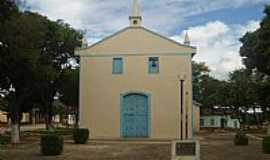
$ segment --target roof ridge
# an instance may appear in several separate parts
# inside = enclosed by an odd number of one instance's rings
[[[137,27],[137,28],[141,28],[147,31],[160,37],[174,43],[181,46],[195,49],[197,48],[195,46],[191,46],[180,43],[172,39],[160,34],[149,29],[142,26],[141,27]]]
[[[120,30],[119,31],[112,34],[93,44],[89,46],[86,48],[79,48],[78,51],[90,49],[103,42],[111,38],[116,36],[121,33],[129,29],[141,29],[147,32],[155,35],[163,39],[175,44],[179,46],[184,47],[195,49],[197,48],[192,46],[182,44],[174,40],[162,35],[147,28],[142,26],[137,27],[136,25],[136,27],[132,26],[127,26],[129,27],[126,27]]]

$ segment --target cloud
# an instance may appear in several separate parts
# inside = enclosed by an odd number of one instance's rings
[[[87,38],[89,43],[93,43],[125,27],[129,24],[128,17],[131,10],[132,0],[24,0],[31,10],[45,15],[54,20],[58,19],[62,19],[73,26],[73,27],[87,31]],[[260,4],[261,5],[270,2],[270,0],[184,0],[156,0],[152,1],[146,0],[141,0],[142,13],[144,26],[152,29],[160,33],[180,41],[184,38],[184,33],[181,33],[182,36],[174,35],[176,30],[181,31],[183,26],[190,26],[194,24],[193,17],[199,17],[203,14],[224,9],[229,9],[234,8],[238,9],[250,7]],[[245,32],[255,30],[258,26],[258,21],[251,21],[244,25],[242,24],[225,24],[221,19],[217,21],[212,21],[202,25],[196,26],[189,28],[190,36],[192,43],[198,47],[198,53],[195,57],[195,60],[200,61],[205,61],[212,68],[212,74],[218,78],[223,78],[227,76],[228,72],[241,67],[241,59],[239,56],[239,50],[240,44],[239,39]]]
[[[198,52],[194,59],[196,61],[202,62],[206,62],[209,66],[212,71],[211,74],[215,77],[221,79],[227,78],[229,72],[239,68],[243,67],[240,56],[239,55],[239,51],[241,44],[238,40],[247,32],[256,30],[259,26],[259,21],[250,21],[245,25],[228,25],[220,21],[216,21],[212,22],[209,22],[203,25],[189,28],[188,31],[192,44],[198,47]],[[182,32],[180,36],[172,36],[171,38],[182,43],[184,38],[185,32]]]
[[[92,42],[102,38],[128,25],[128,17],[131,10],[132,0],[24,0],[31,10],[36,11],[45,15],[54,20],[58,19],[62,19],[76,28],[86,30],[88,39]],[[142,7],[143,21],[144,25],[166,35],[170,35],[174,31],[180,29],[181,26],[186,26],[192,24],[191,19],[189,17],[198,15],[209,12],[227,8],[237,8],[251,6],[258,4],[262,4],[270,2],[270,0],[196,0],[155,0],[153,1],[145,0],[140,1]]]

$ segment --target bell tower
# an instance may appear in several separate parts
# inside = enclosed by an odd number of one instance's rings
[[[138,0],[133,0],[133,4],[131,16],[130,14],[129,18],[130,22],[130,26],[134,27],[138,27],[141,26],[142,20],[142,18],[140,14],[140,8]]]
[[[184,43],[185,45],[190,46],[191,43],[188,32],[187,30],[185,37]]]

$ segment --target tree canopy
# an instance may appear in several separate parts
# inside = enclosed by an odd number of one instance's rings
[[[256,69],[259,71],[268,75],[270,75],[270,5],[267,5],[264,10],[265,16],[263,19],[260,24],[260,28],[257,30],[253,32],[249,32],[244,35],[240,40],[243,44],[240,50],[240,54],[243,59],[244,64],[245,64],[248,69]]]
[[[3,0],[0,5],[0,19],[1,17],[0,26],[0,91],[3,92],[1,97],[7,104],[4,109],[10,114],[12,124],[18,124],[20,121],[20,116],[22,112],[29,111],[35,106],[40,106],[40,109],[46,113],[48,122],[50,122],[52,115],[52,107],[54,98],[60,90],[61,78],[63,74],[72,68],[72,65],[69,63],[71,59],[76,60],[74,53],[75,48],[81,46],[82,32],[75,29],[61,20],[56,21],[52,21],[45,17],[38,14],[27,11],[19,11],[14,0]]]

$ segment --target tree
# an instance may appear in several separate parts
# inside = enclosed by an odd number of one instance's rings
[[[240,49],[240,56],[243,57],[243,61],[247,68],[247,69],[251,70],[255,70],[262,73],[267,74],[265,75],[270,76],[270,5],[267,5],[264,10],[265,16],[261,22],[260,24],[260,28],[257,30],[253,32],[246,33],[240,40],[241,41],[243,45]],[[260,104],[260,105],[265,106],[267,106],[267,97],[269,96],[259,95],[260,103],[264,102],[264,104]],[[267,124],[269,124],[268,129],[270,135],[270,122]],[[260,92],[267,95],[268,95],[268,92]],[[270,121],[270,117],[268,116],[267,118],[269,122]],[[266,98],[263,101],[262,98]],[[264,111],[267,112],[267,110]]]
[[[52,111],[53,107],[52,104],[56,95],[60,90],[60,87],[62,83],[61,76],[68,70],[72,70],[72,65],[68,62],[71,60],[76,60],[74,53],[75,48],[80,47],[82,38],[82,32],[76,30],[71,27],[67,24],[60,20],[55,22],[49,21],[47,25],[48,25],[48,29],[46,33],[46,37],[42,48],[44,48],[40,62],[44,66],[40,69],[46,73],[46,74],[41,75],[39,81],[38,86],[39,84],[40,89],[44,91],[41,97],[44,106],[46,106],[45,112],[47,116],[46,120],[47,128],[52,128],[51,121],[53,116]]]
[[[62,122],[63,118],[66,113],[66,106],[58,100],[56,100],[53,104],[53,115],[56,116],[58,115],[59,117],[60,122]]]
[[[266,76],[265,76],[260,80],[258,81],[256,89],[256,96],[258,105],[260,106],[263,112],[263,120],[265,121],[269,121],[270,113],[269,114],[270,106],[270,93],[269,95],[270,87],[270,77]],[[270,128],[268,125],[268,129],[267,133],[270,134]]]
[[[266,15],[260,24],[260,28],[254,32],[249,32],[244,35],[240,40],[241,41],[243,45],[240,49],[240,56],[243,57],[243,61],[247,68],[250,69],[256,69],[260,72],[270,75],[270,5],[268,5],[267,7],[266,5],[264,12]]]
[[[62,82],[62,84],[60,87],[60,95],[61,93],[60,99],[64,104],[68,106],[72,106],[74,109],[75,116],[76,118],[75,127],[78,127],[79,115],[79,111],[78,107],[79,103],[79,70],[77,67],[76,69],[68,70],[67,70],[63,73],[61,78]]]
[[[240,119],[244,120],[245,124],[247,124],[247,120],[248,110],[252,108],[256,107],[256,94],[255,90],[256,84],[254,80],[254,76],[252,73],[245,69],[240,69],[232,72],[229,77],[230,77],[229,81],[231,90],[230,93],[230,103],[232,107],[233,105],[235,112],[239,114],[238,115]]]
[[[201,81],[200,84],[201,104],[202,102],[203,107],[211,108],[219,104],[217,102],[218,93],[217,95],[218,88],[220,84],[220,81],[212,77],[208,76],[204,76]]]
[[[0,110],[2,111],[6,109],[7,103],[5,99],[1,96],[0,97]]]
[[[206,64],[204,63],[199,63],[193,62],[193,89],[194,99],[202,104],[202,112],[207,111],[207,112],[216,110],[218,107],[218,110],[223,112],[224,114],[228,113],[227,110],[232,110],[230,109],[232,108],[228,107],[230,103],[229,100],[229,84],[227,81],[223,81],[216,79],[211,76],[210,75],[210,70]]]
[[[82,33],[74,29],[61,21],[51,21],[44,17],[38,14],[29,12],[20,12],[17,14],[12,14],[3,21],[0,22],[0,91],[6,91],[5,98],[7,105],[6,109],[10,114],[12,125],[12,143],[19,143],[19,129],[21,112],[30,110],[36,102],[47,113],[47,124],[51,124],[52,114],[52,104],[61,83],[60,77],[64,70],[71,69],[71,65],[69,64],[69,60],[74,57],[74,48],[81,46]]]
[[[11,18],[10,17],[14,16],[14,15],[19,13],[18,7],[16,5],[15,0],[1,0],[0,7],[0,23],[2,23],[7,20]]]
[[[0,88],[8,91],[5,96],[8,104],[6,109],[10,115],[12,127],[12,143],[19,143],[19,126],[21,114],[24,110],[28,110],[24,104],[26,100],[30,95],[32,89],[32,85],[34,82],[35,69],[38,63],[37,62],[40,54],[36,54],[41,52],[42,48],[39,47],[43,40],[45,36],[45,28],[40,19],[36,14],[26,13],[21,13],[20,15],[12,17],[4,22],[1,26],[0,32],[2,45],[1,47],[0,62]]]
[[[197,101],[198,102],[202,103],[202,99],[201,95],[200,86],[201,83],[204,78],[205,77],[209,76],[210,70],[206,64],[204,63],[198,63],[194,61],[192,63],[192,68],[193,90],[193,99]]]

